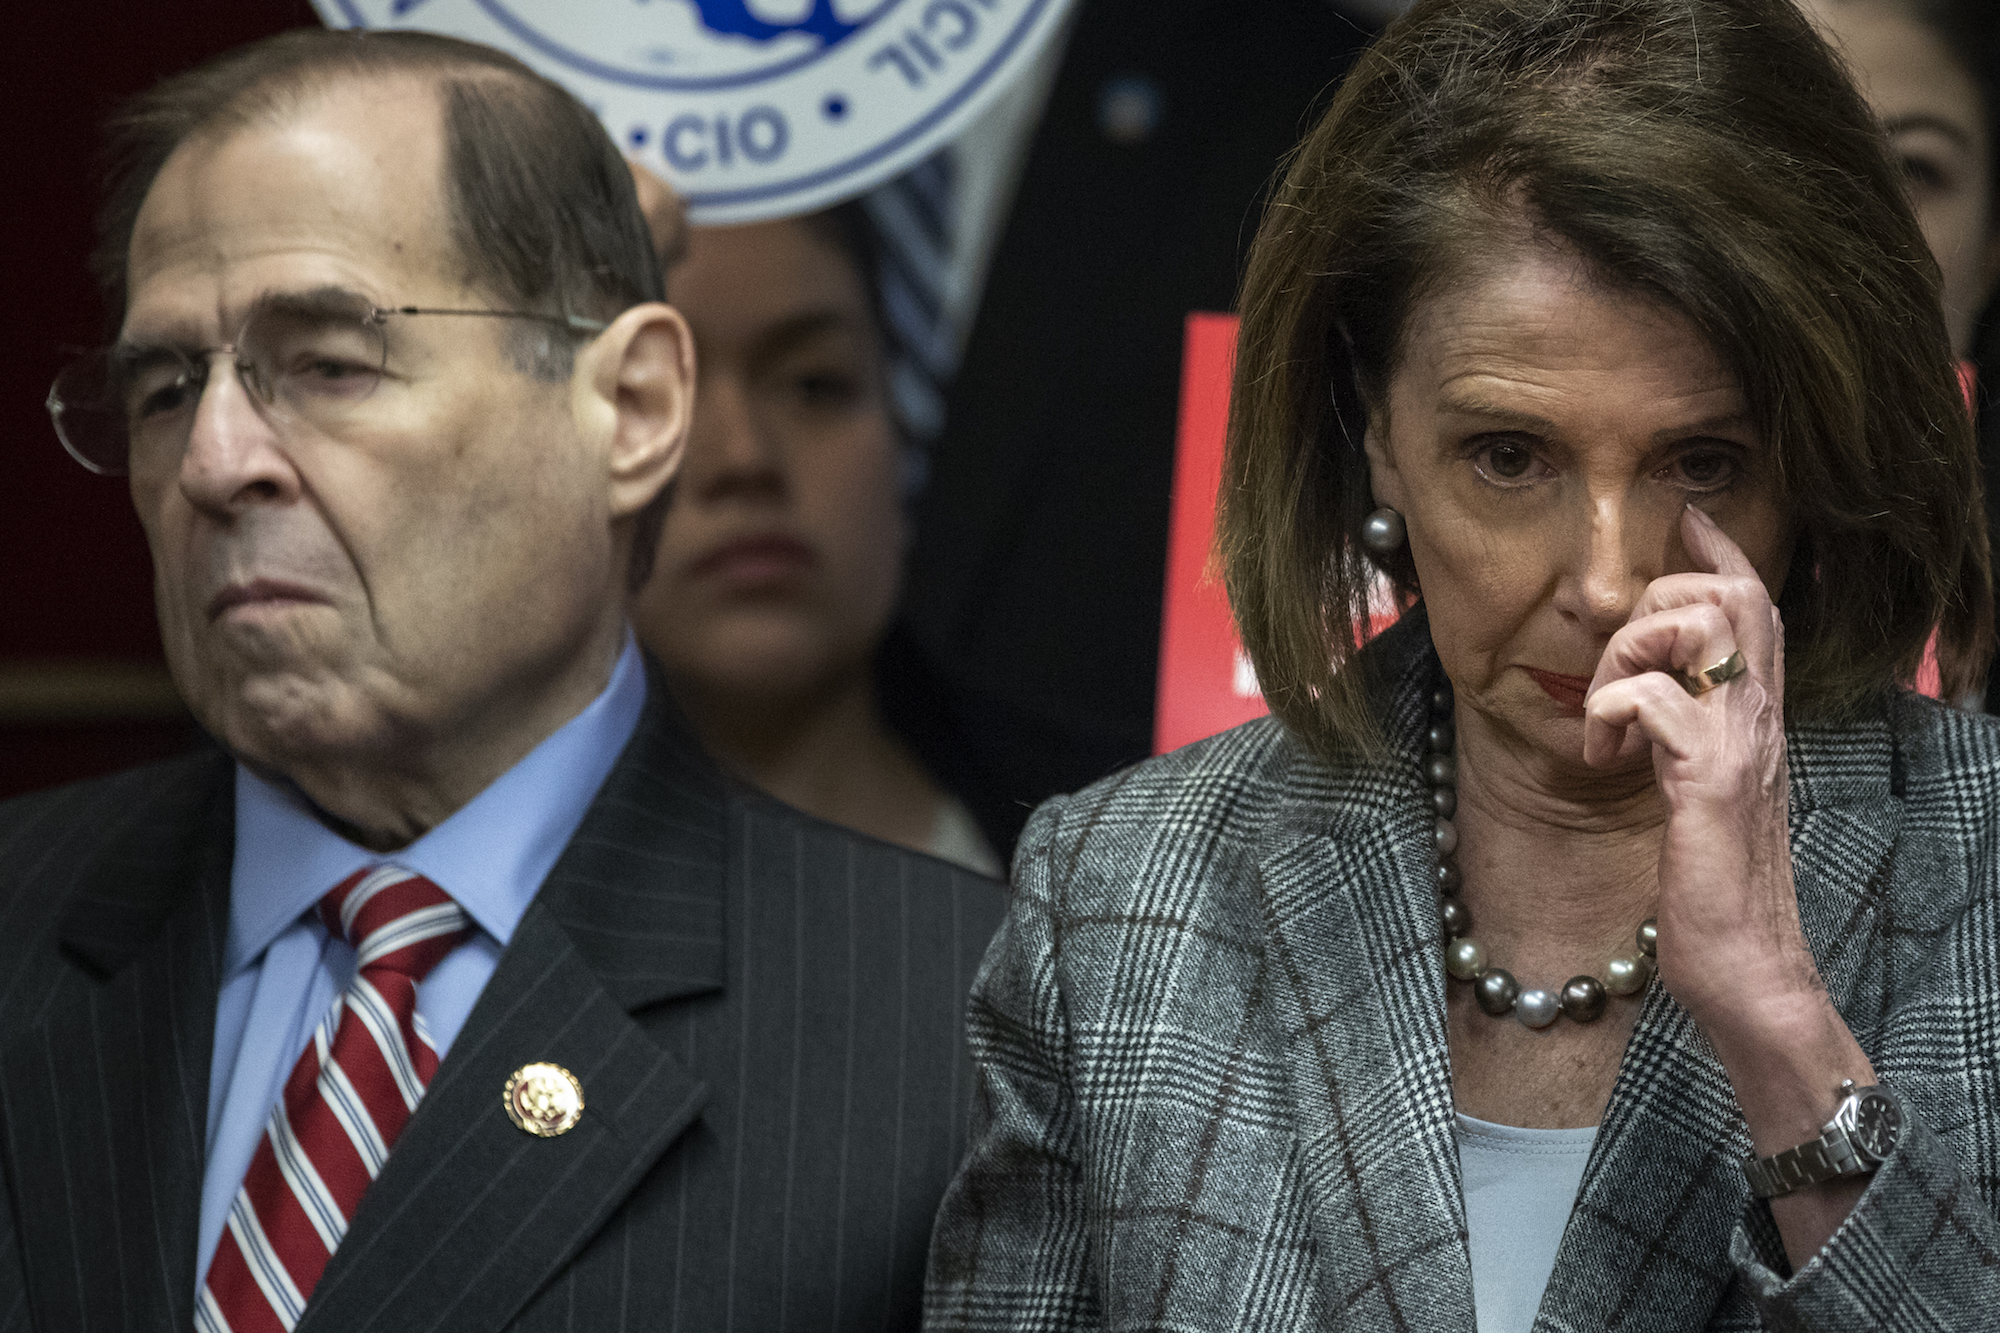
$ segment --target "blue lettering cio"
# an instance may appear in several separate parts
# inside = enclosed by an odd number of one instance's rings
[[[698,223],[741,222],[808,212],[863,192],[940,148],[1046,52],[1072,0],[312,0],[329,27],[417,28],[464,37],[506,50],[568,87],[597,111],[616,140],[639,162],[671,179]]]

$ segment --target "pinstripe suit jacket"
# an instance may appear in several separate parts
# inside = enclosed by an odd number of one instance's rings
[[[939,862],[890,848],[728,786],[685,737],[655,676],[640,727],[529,911],[314,1294],[299,1330],[872,1330],[915,1325],[924,1252],[935,1205],[962,1150],[971,1073],[959,1037],[965,990],[1004,905],[999,886]],[[190,1329],[209,1078],[233,839],[231,762],[215,752],[0,806],[0,1330]],[[509,1072],[530,1060],[553,1060],[579,1075],[588,1107],[575,1130],[544,1141],[513,1128],[499,1098]]]
[[[1475,1317],[1452,1115],[1431,821],[1416,763],[1435,657],[1420,613],[1371,648],[1366,660],[1394,751],[1383,763],[1330,767],[1310,757],[1273,721],[1254,723],[1042,807],[1018,852],[1015,899],[974,985],[969,1034],[980,1075],[971,1152],[941,1208],[925,1303],[929,1329],[1472,1329]],[[2000,1328],[2000,931],[1996,930],[2000,728],[1905,695],[1863,724],[1791,733],[1792,850],[1805,930],[1831,992],[1883,1079],[1898,1090],[1913,1128],[1825,1251],[1790,1277],[1766,1207],[1750,1204],[1739,1164],[1749,1141],[1726,1076],[1684,1012],[1656,984],[1625,1054],[1536,1322],[1537,1331]]]

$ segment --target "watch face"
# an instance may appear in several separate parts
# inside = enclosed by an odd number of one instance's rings
[[[1860,1097],[1854,1113],[1854,1122],[1850,1137],[1855,1146],[1862,1152],[1878,1160],[1888,1157],[1894,1150],[1900,1134],[1901,1124],[1900,1112],[1890,1098],[1879,1093],[1869,1093]]]

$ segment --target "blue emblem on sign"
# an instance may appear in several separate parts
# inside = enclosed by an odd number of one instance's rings
[[[676,184],[697,223],[741,222],[811,211],[865,191],[946,144],[1046,48],[1073,0],[313,0],[329,27],[416,28],[447,33],[503,48],[566,86],[597,111],[626,151]]]
[[[848,22],[838,14],[830,0],[817,0],[803,19],[793,22],[772,22],[754,13],[748,4],[737,0],[695,0],[703,25],[715,34],[742,36],[761,41],[792,33],[803,33],[817,38],[825,45],[835,44],[860,28],[865,20]]]

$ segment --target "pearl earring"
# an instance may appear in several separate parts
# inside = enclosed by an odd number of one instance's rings
[[[1403,517],[1398,511],[1385,506],[1372,511],[1365,520],[1361,530],[1361,543],[1368,552],[1379,558],[1386,558],[1402,548],[1406,540],[1406,526]]]

